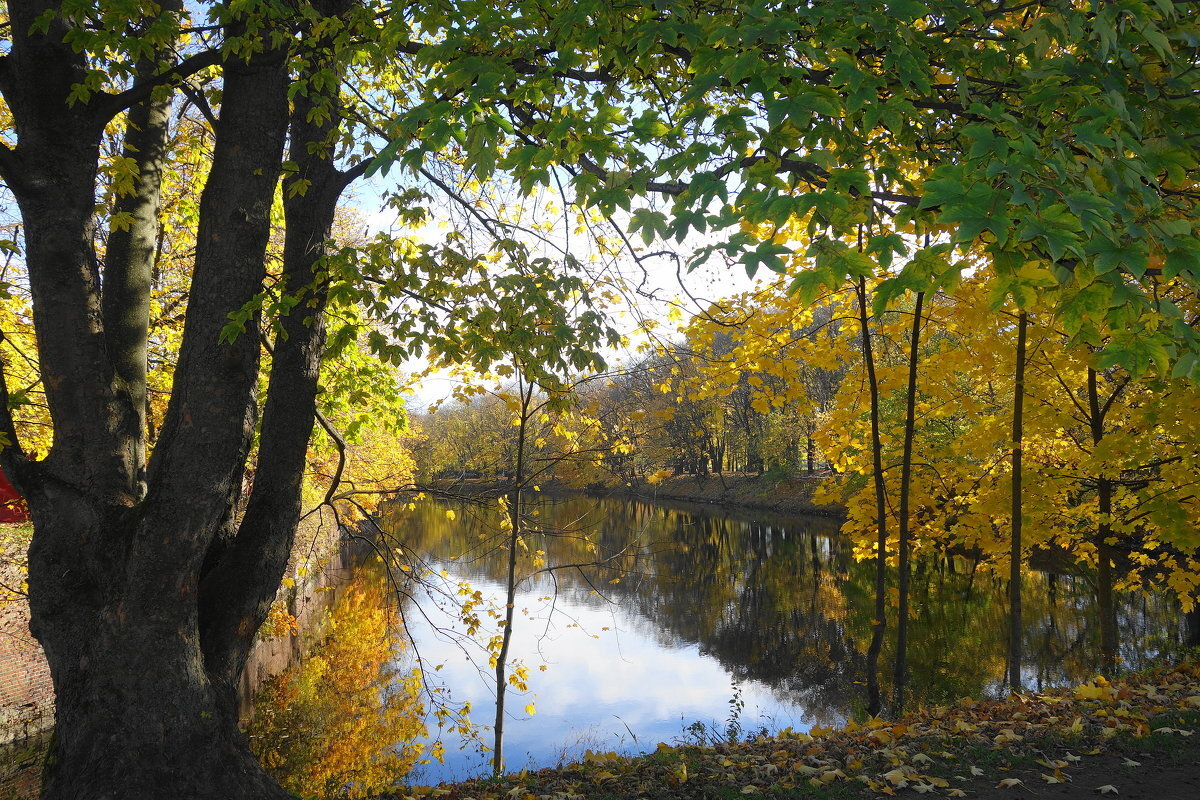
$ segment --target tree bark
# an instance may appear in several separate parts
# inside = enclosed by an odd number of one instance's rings
[[[1113,489],[1112,481],[1103,476],[1097,476],[1096,484],[1099,518],[1094,540],[1097,558],[1097,599],[1100,621],[1100,649],[1102,669],[1111,676],[1116,670],[1119,645],[1116,619],[1111,539],[1113,535],[1111,521]],[[1098,376],[1095,370],[1089,366],[1087,378],[1087,394],[1093,446],[1099,446],[1105,435],[1104,424],[1106,412],[1111,403],[1101,404],[1098,387]]]
[[[331,141],[338,128],[339,117],[335,87],[330,91],[313,91],[295,96],[290,121],[290,159],[298,168],[284,184],[285,234],[281,291],[299,300],[280,324],[274,347],[262,424],[255,478],[245,514],[233,540],[217,539],[212,545],[200,588],[201,628],[207,670],[235,688],[254,639],[244,633],[248,626],[256,631],[266,617],[289,558],[301,510],[301,490],[310,436],[315,423],[320,363],[325,340],[324,314],[328,296],[328,279],[320,274],[321,259],[327,254],[337,203],[348,180],[334,165]],[[329,115],[311,113],[319,103],[325,105]],[[291,189],[299,182],[308,188],[302,194]],[[322,60],[314,60],[313,71],[327,65]]]
[[[119,446],[119,433],[136,413],[115,378],[105,348],[100,310],[100,281],[95,246],[95,186],[103,122],[86,103],[70,102],[73,87],[83,80],[87,66],[83,55],[65,43],[72,26],[58,18],[51,18],[44,33],[31,33],[39,16],[55,13],[58,3],[49,0],[10,4],[12,45],[0,71],[0,87],[11,111],[18,142],[14,148],[0,147],[0,173],[20,207],[40,367],[54,432],[53,448],[37,472],[104,497],[107,504],[131,506],[137,499],[133,486],[136,469],[127,451]],[[33,473],[17,470],[13,475],[24,495],[37,489],[19,484]]]
[[[876,522],[877,526],[874,617],[872,625],[872,636],[867,655],[867,674],[868,714],[879,715],[882,708],[882,695],[879,679],[879,660],[886,631],[886,590],[887,512],[880,427],[880,404],[868,315],[866,280],[860,276],[857,286],[861,345],[867,377],[870,398],[871,442],[874,486],[876,499]]]
[[[135,164],[132,190],[115,198],[104,262],[102,308],[106,348],[120,387],[129,399],[128,413],[122,417],[118,445],[132,465],[134,497],[140,500],[146,492],[147,424],[147,359],[151,289],[160,233],[161,186],[169,148],[170,116],[173,92],[146,97],[127,111],[122,156]],[[153,77],[159,66],[157,59],[143,58],[138,62],[138,73],[143,79]],[[168,0],[163,7],[177,6],[176,0]]]
[[[898,581],[897,640],[894,669],[893,704],[898,715],[904,711],[907,666],[910,566],[910,493],[915,419],[918,361],[924,292],[918,291],[916,296],[911,334],[906,393],[906,408],[902,457],[900,497],[899,502]]]
[[[1018,334],[1014,375],[1014,396],[1011,440],[1012,460],[1011,493],[1011,525],[1009,595],[1009,634],[1008,673],[1010,687],[1014,690],[1022,689],[1023,649],[1022,593],[1022,520],[1023,508],[1022,485],[1023,447],[1023,412],[1025,392],[1025,379],[1028,314],[1022,310],[1018,316]]]
[[[524,382],[522,378],[516,448],[513,487],[509,495],[508,520],[509,526],[505,616],[500,650],[496,657],[495,676],[496,702],[494,722],[494,735],[492,769],[493,776],[498,777],[504,772],[503,743],[507,681],[507,659],[510,648],[515,612],[517,550],[520,542],[523,513],[523,490],[525,479],[525,452],[533,384]]]
[[[45,35],[28,33],[43,7],[13,4],[13,46],[0,84],[16,119],[18,145],[0,155],[0,170],[22,209],[40,358],[55,435],[54,449],[43,462],[23,461],[19,448],[6,449],[3,460],[30,502],[35,531],[28,562],[32,627],[45,652],[56,692],[56,732],[44,782],[44,798],[285,797],[244,745],[228,695],[205,667],[197,599],[201,562],[216,531],[229,520],[249,444],[259,349],[253,314],[236,340],[220,337],[230,314],[239,312],[262,287],[265,249],[287,118],[287,77],[282,55],[226,64],[223,102],[210,178],[204,190],[194,280],[171,406],[148,471],[145,500],[141,487],[144,392],[142,308],[149,290],[137,251],[145,232],[109,251],[103,300],[95,249],[95,186],[99,139],[105,120],[86,104],[68,102],[72,85],[81,79],[82,57],[63,41],[68,24],[54,19]],[[142,141],[146,163],[132,198],[147,226],[156,202],[152,141]],[[152,104],[132,115],[130,136],[160,136],[161,110]],[[251,620],[242,635],[252,636],[257,627]]]

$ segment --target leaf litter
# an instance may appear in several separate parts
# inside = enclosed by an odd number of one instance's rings
[[[1114,742],[1150,736],[1190,737],[1200,725],[1200,661],[1192,661],[1110,682],[1101,676],[1072,689],[1014,693],[1002,700],[963,699],[952,705],[927,707],[894,721],[875,718],[834,729],[786,730],[741,743],[710,746],[660,744],[654,753],[638,756],[588,751],[580,762],[560,767],[511,774],[497,780],[480,779],[435,787],[412,787],[379,800],[419,800],[430,797],[451,800],[555,800],[663,798],[799,797],[884,797],[910,792],[929,796],[968,797],[984,787],[1005,789],[1014,797],[1034,792],[1021,778],[1000,776],[1016,762],[1037,765],[1029,779],[1046,787],[1073,782],[1072,773],[1087,768],[1085,757],[1099,755]],[[1109,784],[1090,789],[1094,794],[1118,794],[1121,787]],[[1126,756],[1122,763],[1132,777],[1141,763]]]

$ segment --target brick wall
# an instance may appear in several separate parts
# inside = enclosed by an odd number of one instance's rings
[[[52,726],[54,697],[49,672],[40,646],[29,632],[27,604],[17,600],[11,600],[0,605],[0,745],[35,735]]]

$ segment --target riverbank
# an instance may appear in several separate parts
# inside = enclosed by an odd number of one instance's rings
[[[812,499],[824,475],[784,477],[737,473],[669,476],[653,483],[637,482],[609,485],[594,484],[588,487],[581,487],[558,481],[547,481],[538,485],[541,492],[549,494],[582,493],[604,497],[703,504],[732,509],[762,510],[782,515],[814,515],[840,519],[846,514],[841,506],[818,504]],[[502,480],[479,478],[437,482],[435,489],[452,495],[477,496],[498,495],[509,490],[509,484]]]
[[[648,797],[681,800],[731,800],[739,797],[808,798],[872,798],[905,792],[986,800],[1028,796],[1074,798],[1105,796],[1159,800],[1193,800],[1200,795],[1200,716],[1200,661],[1171,666],[1111,683],[1100,678],[1073,689],[1015,694],[1002,701],[977,702],[968,698],[950,706],[925,709],[892,722],[876,720],[835,730],[789,731],[747,742],[706,747],[660,745],[655,752],[638,758],[589,751],[581,761],[556,768],[383,795],[378,800],[410,800],[432,796],[448,800],[532,800],[539,798],[629,800]]]
[[[722,474],[669,476],[657,482],[603,488],[594,490],[607,495],[659,501],[676,501],[713,504],[728,508],[764,510],[786,515],[816,515],[837,518],[843,517],[845,512],[842,507],[815,503],[812,498],[825,475],[785,477],[750,474],[730,473]]]

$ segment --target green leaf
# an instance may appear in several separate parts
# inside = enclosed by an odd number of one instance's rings
[[[786,266],[782,257],[791,254],[791,249],[785,246],[768,241],[763,241],[753,250],[743,253],[739,260],[744,266],[748,277],[754,277],[760,265],[778,273],[786,272]]]

